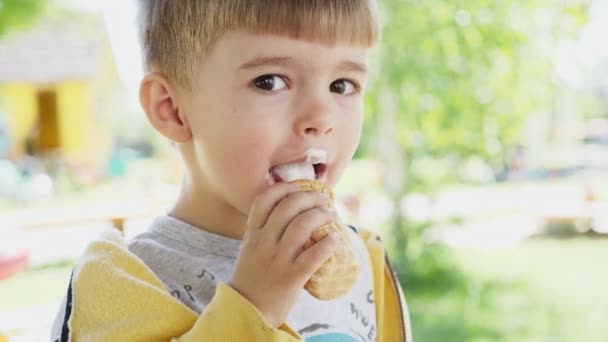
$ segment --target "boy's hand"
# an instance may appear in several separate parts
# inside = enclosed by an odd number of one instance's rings
[[[336,220],[336,214],[327,208],[331,201],[326,195],[313,191],[301,191],[297,185],[288,183],[276,183],[256,198],[251,208],[246,232],[230,284],[233,288],[250,301],[262,314],[271,326],[278,327],[285,321],[305,284],[317,269],[332,255],[339,242],[338,238],[330,234],[303,252],[303,246],[308,240],[315,229]]]

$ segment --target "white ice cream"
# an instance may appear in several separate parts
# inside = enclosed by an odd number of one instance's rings
[[[294,163],[281,165],[273,167],[271,171],[272,175],[280,177],[281,181],[286,182],[290,182],[301,179],[314,180],[316,177],[315,170],[313,165],[319,163],[327,163],[327,152],[323,150],[315,148],[311,148],[306,151],[306,162],[302,163]]]
[[[281,165],[273,168],[272,172],[279,177],[282,181],[286,182],[290,182],[301,179],[315,180],[315,173],[313,165],[314,164],[306,163],[303,164],[291,164]]]

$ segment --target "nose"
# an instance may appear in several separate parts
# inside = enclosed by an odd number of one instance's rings
[[[318,137],[329,134],[333,131],[333,125],[330,105],[322,100],[318,100],[308,106],[306,110],[301,113],[296,125],[296,131],[299,136],[306,137]]]

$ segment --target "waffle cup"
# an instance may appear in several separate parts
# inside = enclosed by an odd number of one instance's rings
[[[359,276],[360,272],[359,258],[345,226],[338,222],[334,222],[324,225],[315,230],[311,235],[311,238],[304,244],[304,250],[310,247],[330,233],[336,231],[341,242],[334,255],[324,262],[308,281],[304,287],[312,296],[320,300],[332,300],[341,297],[351,290]],[[294,182],[303,190],[311,190],[320,192],[325,194],[333,201],[334,199],[333,192],[324,184],[318,181],[312,180],[298,180]]]

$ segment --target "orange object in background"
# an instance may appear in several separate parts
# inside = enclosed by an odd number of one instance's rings
[[[23,270],[27,267],[29,259],[29,251],[25,248],[14,253],[6,254],[0,251],[0,281],[8,278],[14,275]]]
[[[2,231],[0,233],[0,281],[6,279],[27,268],[30,256],[30,251],[22,232],[12,219],[8,219],[0,215],[0,227],[2,227]]]

